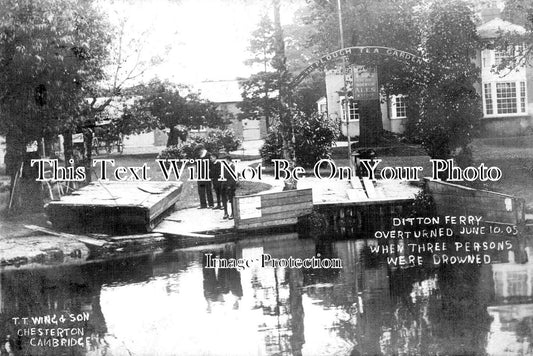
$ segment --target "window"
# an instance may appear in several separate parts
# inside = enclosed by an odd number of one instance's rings
[[[489,57],[490,51],[488,50],[484,50],[481,52],[482,60],[482,67],[485,68],[489,66]]]
[[[495,56],[494,65],[497,67],[505,60],[510,58],[511,55],[510,55],[509,51],[504,51],[496,50],[494,56]]]
[[[358,121],[359,119],[359,110],[358,103],[351,98],[349,98],[346,106],[348,106],[349,118],[348,122],[349,121]],[[344,98],[341,97],[340,104],[341,110],[340,110],[343,120],[346,121],[345,106],[345,102]]]
[[[392,118],[406,118],[407,116],[407,111],[406,98],[402,95],[398,95],[393,97],[392,108]]]
[[[496,67],[500,66],[502,62],[507,61],[513,61],[518,56],[519,56],[523,55],[524,51],[524,44],[520,44],[515,46],[511,46],[506,49],[502,50],[494,50],[494,66]]]
[[[517,113],[517,102],[516,83],[512,82],[510,83],[496,83],[496,90],[497,114],[504,114]]]
[[[485,108],[485,112],[488,116],[493,114],[493,107],[492,96],[491,83],[487,83],[485,84],[484,85],[484,90]]]
[[[484,83],[483,88],[484,114],[488,116],[495,115],[509,115],[522,113],[526,113],[526,104],[527,100],[526,95],[526,83],[522,81],[520,82],[506,82]]]
[[[206,132],[207,128],[206,126],[200,125],[195,127],[194,127],[190,129],[190,132],[198,133],[201,132]]]
[[[525,113],[526,111],[526,91],[525,82],[520,82],[520,108],[521,112]]]

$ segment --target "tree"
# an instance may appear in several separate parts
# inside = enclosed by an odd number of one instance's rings
[[[345,47],[370,45],[391,47],[410,52],[417,53],[419,48],[421,32],[416,21],[415,5],[419,5],[417,0],[387,0],[381,1],[361,0],[356,2],[348,1],[341,1],[341,6]],[[311,26],[309,33],[304,43],[314,46],[316,57],[340,48],[339,28],[337,3],[333,1],[314,0],[309,2],[308,6],[298,14],[299,22],[305,26]],[[399,61],[371,56],[355,56],[349,59],[349,63],[363,65],[372,70],[377,69],[380,87],[385,90],[386,95],[397,94],[405,94],[405,84],[413,81],[409,78],[413,72],[413,68]],[[361,119],[360,126],[362,144],[373,144],[377,142],[383,130],[379,100],[366,100],[359,103]]]
[[[294,164],[295,160],[295,151],[294,144],[295,136],[291,108],[289,87],[290,77],[286,62],[285,45],[283,30],[281,23],[280,9],[281,7],[280,0],[273,0],[274,20],[274,56],[272,59],[272,66],[276,72],[278,83],[278,103],[279,111],[278,113],[283,145],[283,157]],[[285,182],[287,189],[296,189],[296,181],[292,182]]]
[[[177,144],[177,139],[180,135],[185,140],[188,129],[198,129],[202,126],[221,128],[226,126],[228,122],[224,120],[218,111],[215,104],[200,98],[198,94],[190,91],[186,86],[177,86],[167,81],[161,81],[155,78],[146,85],[142,85],[136,90],[141,97],[134,104],[132,110],[139,115],[151,115],[157,122],[160,127],[170,128],[170,133],[167,145],[172,145]],[[181,94],[185,91],[185,95]]]
[[[275,49],[274,30],[273,24],[270,18],[267,14],[263,14],[255,31],[252,32],[249,49],[247,50],[251,53],[252,57],[244,62],[247,64],[252,66],[257,64],[262,67],[262,71],[267,72],[271,67],[270,63],[273,58]]]
[[[242,93],[243,101],[237,105],[241,111],[238,118],[258,119],[265,118],[267,130],[270,126],[271,120],[277,113],[276,98],[278,94],[277,76],[272,69],[271,62],[274,56],[275,48],[274,28],[272,22],[267,14],[263,14],[257,28],[252,34],[250,45],[248,49],[252,56],[245,63],[251,66],[260,65],[262,70],[246,79],[241,80]]]
[[[241,111],[237,117],[241,120],[245,118],[258,120],[265,117],[267,129],[270,127],[272,119],[277,116],[278,112],[277,98],[278,92],[277,74],[273,72],[262,71],[252,75],[246,79],[241,79],[240,83],[242,90],[242,96],[243,100],[237,105]]]
[[[474,87],[480,76],[479,70],[471,59],[481,47],[481,42],[477,34],[473,11],[465,1],[457,0],[444,4],[434,2],[425,17],[427,33],[426,32],[425,50],[428,64],[423,73],[423,88],[418,94],[412,93],[413,99],[417,100],[419,116],[411,112],[410,120],[416,120],[416,132],[422,144],[432,158],[448,158],[461,154],[468,153],[468,146],[479,123],[479,119],[482,115],[480,98]]]
[[[320,159],[330,157],[330,151],[338,134],[338,128],[335,122],[331,118],[313,113],[309,115],[299,111],[294,117],[295,145],[295,154],[299,165],[307,167],[311,167]],[[279,122],[273,125],[266,138],[265,143],[261,149],[261,155],[264,161],[268,163],[273,159],[279,159],[283,158],[282,134]]]
[[[507,0],[502,14],[503,19],[522,26],[525,28],[525,32],[521,33],[515,32],[502,32],[499,37],[491,45],[502,51],[506,51],[509,55],[501,61],[498,70],[507,70],[516,68],[522,66],[531,65],[533,56],[533,2],[526,0]]]
[[[164,61],[160,55],[146,52],[145,48],[149,42],[149,35],[152,29],[139,27],[138,23],[132,21],[124,11],[124,4],[114,3],[115,7],[111,13],[116,22],[109,30],[109,42],[108,55],[105,65],[105,77],[96,84],[89,87],[85,90],[86,99],[83,103],[82,115],[84,119],[83,124],[74,128],[74,132],[83,132],[87,148],[83,153],[85,157],[87,177],[87,181],[91,181],[92,159],[92,148],[93,136],[99,129],[97,122],[104,116],[109,107],[122,104],[125,113],[118,118],[114,118],[111,124],[107,126],[106,136],[118,138],[122,135],[142,132],[149,129],[153,129],[155,124],[152,118],[139,112],[133,114],[127,107],[125,103],[129,98],[127,86],[143,77],[147,70],[160,64]],[[72,154],[71,129],[64,132],[65,159],[67,163]],[[172,46],[166,44],[164,52],[168,52]]]
[[[79,125],[83,125],[86,92],[105,77],[103,67],[108,56],[109,27],[102,13],[97,10],[91,1],[43,0],[0,0],[0,7],[3,11],[0,15],[0,134],[6,135],[6,166],[13,179],[18,168],[28,157],[25,149],[27,144],[45,138],[49,138]]]

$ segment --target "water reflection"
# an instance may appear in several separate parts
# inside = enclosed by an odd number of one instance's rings
[[[472,355],[531,354],[533,350],[533,263],[515,263],[512,256],[499,256],[492,265],[429,265],[413,268],[389,267],[384,257],[369,252],[376,240],[317,241],[288,234],[202,248],[193,248],[86,265],[38,270],[4,271],[0,279],[0,337],[9,336],[18,355],[372,355],[425,355],[429,354]],[[342,259],[343,269],[311,269],[263,268],[258,264],[243,270],[205,268],[207,252],[216,257],[258,259],[266,253],[278,258],[305,258],[318,255]],[[83,328],[83,345],[44,347],[30,345],[32,337],[19,330],[31,328]],[[52,315],[76,315],[89,314],[88,320],[65,322],[59,325],[15,325],[12,318]],[[522,262],[530,261],[528,243],[525,239]]]

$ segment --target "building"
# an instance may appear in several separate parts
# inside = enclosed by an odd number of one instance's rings
[[[501,19],[499,8],[493,7],[480,10],[481,22],[477,29],[480,36],[486,43],[486,48],[476,53],[475,60],[476,65],[480,68],[481,76],[477,89],[482,99],[481,103],[483,110],[482,125],[484,136],[511,136],[522,135],[533,131],[533,67],[529,65],[524,65],[512,68],[497,70],[501,62],[506,58],[520,53],[524,47],[519,44],[505,51],[491,48],[491,43],[504,32],[523,34],[527,31],[523,27]],[[320,113],[326,113],[338,120],[343,136],[347,133],[347,119],[350,136],[359,136],[359,115],[357,102],[348,97],[346,115],[343,89],[344,77],[340,69],[326,71],[326,96],[317,101],[317,108]],[[399,133],[404,132],[404,125],[407,118],[407,110],[405,98],[401,95],[386,97],[380,96],[383,128],[388,131]],[[348,67],[346,74],[346,81],[349,95],[351,95],[352,78],[354,71]],[[358,72],[364,72],[359,66]]]
[[[404,132],[404,122],[407,118],[406,111],[406,105],[403,95],[386,97],[380,96],[377,86],[377,77],[373,74],[367,71],[361,66],[348,67],[346,73],[346,80],[341,70],[336,69],[327,71],[325,76],[326,86],[326,97],[320,98],[317,102],[317,109],[320,114],[326,113],[338,121],[342,133],[345,137],[348,129],[351,137],[359,136],[360,130],[359,123],[360,119],[357,100],[354,100],[352,96],[352,77],[356,76],[357,80],[360,84],[356,86],[356,91],[372,92],[375,97],[380,98],[383,128],[388,131],[399,133]],[[346,104],[344,99],[346,94],[343,91],[345,79],[347,84],[348,101]],[[348,111],[348,119],[345,112]],[[365,95],[363,92],[358,95]]]
[[[505,51],[497,49],[484,49],[478,53],[476,61],[481,70],[481,85],[479,89],[482,100],[483,112],[482,125],[487,136],[514,136],[523,134],[529,130],[533,130],[533,68],[529,66],[519,66],[515,68],[497,69],[503,60],[522,51],[523,46],[517,45]],[[502,32],[508,32],[520,34],[524,34],[526,30],[522,27],[503,20],[499,16],[499,9],[489,9],[493,11],[484,11],[484,21],[477,29],[480,36],[489,46]]]
[[[260,120],[243,119],[239,121],[238,116],[241,112],[238,105],[242,100],[240,84],[238,80],[219,80],[215,81],[202,81],[198,87],[201,98],[206,99],[216,104],[218,109],[222,112],[225,117],[230,119],[231,123],[228,128],[232,129],[235,133],[237,137],[243,141],[249,141],[263,139],[267,133],[266,123],[264,119]],[[201,127],[199,131],[206,131],[206,128]]]

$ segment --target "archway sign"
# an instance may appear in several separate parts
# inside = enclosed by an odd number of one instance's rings
[[[299,84],[306,77],[315,70],[321,67],[328,62],[340,59],[343,57],[354,55],[363,55],[372,54],[381,55],[394,58],[403,61],[419,65],[423,64],[426,61],[421,57],[408,52],[388,47],[374,46],[356,46],[352,47],[346,47],[327,54],[322,57],[307,67],[289,83],[289,88],[293,88]]]

